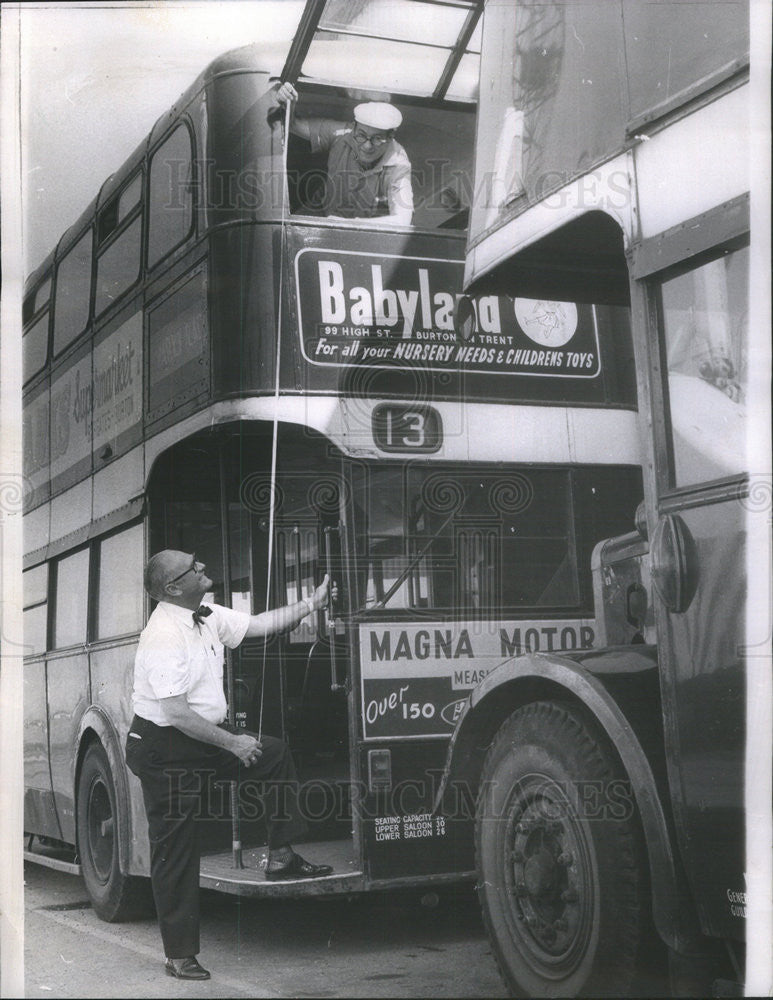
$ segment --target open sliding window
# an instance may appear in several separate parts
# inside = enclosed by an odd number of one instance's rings
[[[475,110],[477,98],[482,4],[476,0],[331,0],[308,3],[283,73],[283,79],[295,81],[300,95],[296,111],[297,122],[313,123],[310,136],[290,135],[288,151],[288,185],[292,213],[321,216],[337,215],[372,222],[383,215],[390,224],[394,210],[389,191],[380,191],[377,208],[362,217],[349,204],[342,209],[330,187],[334,142],[343,136],[350,145],[357,140],[353,133],[353,108],[362,102],[387,102],[399,110],[403,120],[393,135],[410,163],[413,209],[411,224],[423,228],[465,228],[472,194],[472,162]],[[365,183],[357,171],[352,170],[352,185]],[[388,146],[384,158],[396,155],[394,145]]]
[[[139,279],[141,258],[142,194],[142,173],[139,169],[117,194],[111,196],[99,213],[97,231],[98,251],[95,299],[95,315],[99,315],[122,296]]]

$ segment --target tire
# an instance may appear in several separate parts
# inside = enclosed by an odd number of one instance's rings
[[[645,909],[645,873],[640,835],[629,789],[613,759],[584,717],[573,706],[537,701],[514,712],[500,728],[488,752],[483,769],[476,814],[476,855],[479,899],[493,951],[505,983],[515,996],[560,997],[587,995],[624,995],[631,985],[648,924]]]
[[[77,802],[77,824],[78,848],[83,878],[95,913],[106,922],[118,922],[147,914],[150,909],[149,880],[125,875],[121,872],[119,860],[117,794],[108,758],[101,744],[93,743],[87,750],[83,760],[78,787]]]

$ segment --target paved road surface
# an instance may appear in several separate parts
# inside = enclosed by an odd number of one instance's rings
[[[101,922],[90,909],[81,879],[26,863],[26,997],[78,998],[85,997],[506,997],[493,961],[470,885],[447,891],[434,910],[419,905],[417,893],[382,893],[345,900],[252,901],[205,891],[202,895],[202,962],[213,974],[206,983],[182,983],[164,975],[159,935],[153,919],[114,925]]]

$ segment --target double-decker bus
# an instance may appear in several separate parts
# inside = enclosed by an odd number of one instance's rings
[[[485,920],[503,976],[518,996],[619,995],[628,990],[659,937],[669,948],[675,995],[739,995],[746,974],[747,879],[762,923],[749,926],[755,966],[745,986],[754,995],[770,990],[769,840],[746,824],[745,792],[756,824],[769,818],[770,733],[764,730],[769,693],[769,456],[764,446],[768,434],[769,316],[764,304],[769,273],[762,262],[750,304],[750,130],[767,126],[764,116],[750,123],[748,3],[501,3],[491,1],[485,9],[475,178],[490,177],[500,186],[497,203],[472,203],[465,281],[466,291],[630,305],[643,447],[644,504],[625,534],[600,544],[594,552],[597,645],[592,651],[528,653],[500,665],[476,688],[452,738],[447,780],[461,775],[479,793],[476,838],[478,885]],[[747,563],[761,571],[747,597]],[[745,686],[749,666],[759,687]]]
[[[139,784],[125,766],[122,748],[130,718],[134,652],[150,607],[141,587],[148,555],[165,547],[195,552],[215,581],[213,600],[254,612],[307,595],[326,571],[337,584],[337,600],[326,612],[265,643],[247,642],[227,660],[228,698],[236,724],[285,737],[295,757],[312,834],[303,854],[333,861],[335,874],[317,881],[268,883],[260,870],[262,825],[254,804],[213,789],[200,884],[224,892],[259,895],[349,892],[473,876],[473,806],[462,796],[456,813],[432,811],[452,732],[472,688],[500,661],[522,651],[590,650],[596,637],[590,557],[598,541],[627,529],[642,498],[634,366],[628,309],[614,302],[462,291],[477,92],[481,3],[409,0],[410,17],[395,23],[393,2],[308,4],[281,75],[299,88],[298,114],[346,120],[364,92],[392,102],[404,115],[398,137],[412,161],[415,209],[411,226],[326,218],[316,199],[324,167],[289,129],[260,47],[248,46],[214,61],[159,121],[28,280],[24,297],[25,619],[25,857],[82,874],[96,913],[110,921],[129,915],[146,888],[150,852]]]

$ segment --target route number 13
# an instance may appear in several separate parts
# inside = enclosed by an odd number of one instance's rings
[[[372,426],[375,443],[384,452],[434,452],[440,448],[442,441],[442,430],[439,412],[430,407],[421,407],[391,404],[380,404],[373,409]]]

